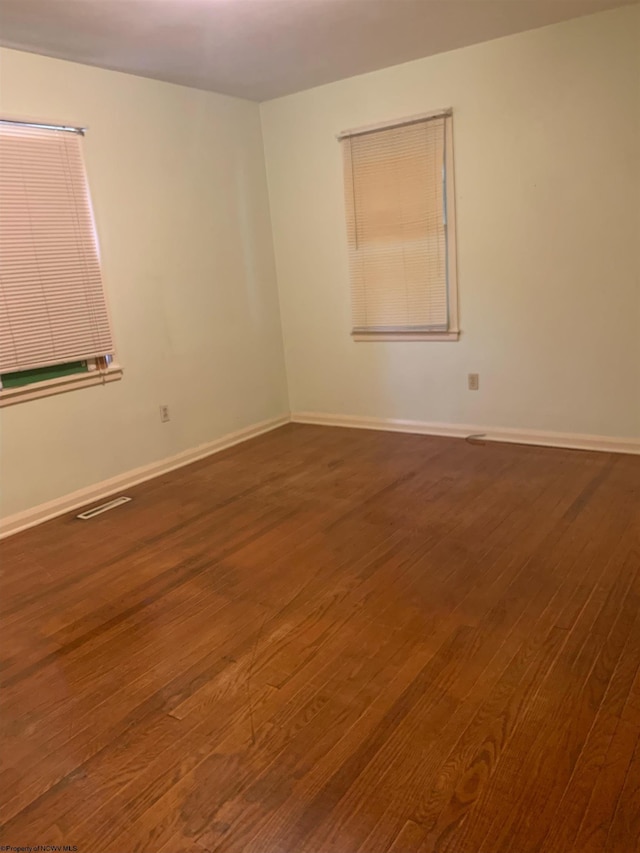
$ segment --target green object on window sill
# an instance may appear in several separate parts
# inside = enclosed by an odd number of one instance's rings
[[[76,362],[31,369],[2,375],[2,387],[6,389],[19,387],[62,377],[69,375],[88,372],[87,361],[76,361]]]

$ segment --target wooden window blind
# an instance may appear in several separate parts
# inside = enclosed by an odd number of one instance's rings
[[[347,231],[354,335],[385,334],[447,333],[457,324],[450,300],[451,247],[447,219],[447,183],[449,176],[447,134],[450,130],[450,116],[443,114],[396,125],[342,134]]]
[[[102,280],[90,197],[83,163],[81,133],[60,129],[0,120],[0,374],[108,355],[113,352],[113,342]]]

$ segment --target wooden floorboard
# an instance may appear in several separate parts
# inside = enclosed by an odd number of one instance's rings
[[[86,523],[66,516],[0,542],[1,693],[0,845],[74,845],[84,853],[640,853],[640,457],[299,425],[288,426],[129,490],[134,501]]]

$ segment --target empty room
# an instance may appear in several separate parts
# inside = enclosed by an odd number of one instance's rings
[[[27,853],[640,853],[640,4],[623,0],[0,0],[0,850]]]

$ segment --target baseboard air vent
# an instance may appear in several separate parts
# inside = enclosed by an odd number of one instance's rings
[[[122,496],[88,510],[84,511],[75,517],[82,520],[89,520],[100,514],[101,514],[115,508],[132,500],[132,498],[124,496]]]

